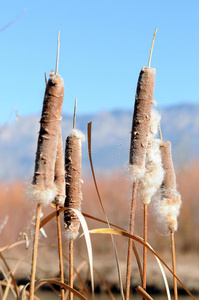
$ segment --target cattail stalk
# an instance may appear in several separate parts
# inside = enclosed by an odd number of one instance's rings
[[[82,183],[81,174],[81,155],[82,157],[81,148],[82,148],[81,143],[84,139],[84,135],[79,131],[75,129],[76,116],[77,98],[75,101],[73,123],[73,129],[72,134],[68,137],[66,141],[65,158],[66,188],[66,192],[65,207],[68,207],[69,209],[64,211],[64,225],[67,232],[67,237],[69,240],[69,286],[73,289],[73,246],[74,240],[77,236],[79,230],[80,222],[78,218],[74,212],[69,208],[78,209],[76,210],[81,211],[81,204],[82,198],[81,187]],[[73,293],[69,291],[69,300],[73,300]]]
[[[30,290],[30,300],[32,300],[34,296],[34,286],[37,254],[38,244],[39,224],[40,220],[41,205],[46,205],[50,203],[54,200],[57,191],[56,187],[54,183],[54,174],[58,140],[58,133],[60,126],[63,99],[64,91],[64,86],[62,78],[58,75],[53,74],[48,81],[45,93],[42,114],[40,122],[40,128],[35,164],[35,169],[32,183],[29,187],[29,191],[30,197],[38,204],[37,210],[37,214],[35,232],[33,254],[31,277]]]
[[[145,246],[143,246],[143,280],[142,285],[143,289],[147,290],[146,289],[146,273],[147,257],[147,250]],[[146,204],[142,205],[144,206],[144,222],[143,237],[144,237],[143,240],[146,244],[147,242],[147,209],[148,205]],[[143,299],[145,299],[144,297]]]
[[[81,211],[82,192],[81,191],[82,180],[81,177],[81,140],[84,139],[84,135],[78,130],[74,129],[71,135],[67,137],[66,143],[65,158],[65,162],[66,184],[66,195],[65,206],[70,208],[64,212],[64,216],[65,228],[67,232],[67,237],[74,240],[77,236],[79,230],[80,222],[74,211],[69,209],[72,208]]]
[[[134,225],[132,221],[134,222],[137,181],[145,174],[145,167],[146,151],[148,144],[148,138],[149,126],[151,114],[151,109],[153,101],[153,96],[155,81],[155,69],[150,68],[151,59],[153,50],[155,36],[157,31],[156,28],[153,38],[150,54],[148,66],[141,69],[138,81],[135,99],[133,119],[132,126],[131,136],[130,151],[129,163],[130,179],[134,182],[133,187],[133,195],[131,207],[130,228],[130,233],[133,234]],[[126,300],[129,299],[130,291],[130,284],[131,264],[132,248],[132,244],[129,240],[127,262],[126,289]]]
[[[132,180],[136,178],[138,179],[144,175],[145,171],[145,163],[146,151],[148,143],[148,136],[150,117],[151,113],[151,109],[153,101],[153,95],[155,80],[155,70],[147,67],[143,67],[141,71],[139,76],[136,94],[135,99],[134,112],[132,126],[131,136],[130,153],[130,157],[129,161],[130,165],[130,175]]]
[[[60,278],[60,282],[64,283],[64,276],[63,259],[62,243],[61,228],[61,224],[59,211],[60,207],[59,205],[56,205],[57,217],[57,225],[58,241],[58,246],[59,262]],[[64,299],[65,292],[63,288],[61,288],[61,300],[65,300]]]
[[[133,182],[133,194],[131,207],[130,226],[130,233],[133,234],[134,228],[134,223],[135,207],[137,184],[137,180],[144,175],[145,171],[145,167],[146,151],[148,143],[148,134],[152,103],[153,103],[153,95],[155,80],[155,70],[147,67],[143,67],[141,71],[139,76],[135,99],[134,112],[132,125],[130,150],[129,165],[130,177]],[[128,249],[127,262],[126,285],[126,300],[129,299],[130,291],[131,260],[132,254],[132,243],[129,239]]]
[[[129,238],[128,242],[128,246],[127,261],[126,279],[126,289],[125,298],[126,300],[129,299],[130,293],[130,286],[131,268],[132,248],[133,244],[133,240]],[[135,213],[136,195],[137,185],[137,181],[136,179],[133,183],[132,201],[131,204],[130,221],[130,222],[129,232],[132,236],[134,232],[134,223]]]
[[[34,299],[34,289],[35,283],[36,267],[37,257],[38,247],[39,229],[40,222],[40,218],[42,207],[42,205],[38,203],[37,208],[35,224],[35,232],[33,244],[32,260],[31,271],[30,286],[29,295],[29,299],[32,300]]]
[[[69,283],[71,288],[73,288],[73,240],[77,237],[79,229],[80,222],[74,211],[70,210],[70,208],[77,209],[75,210],[81,211],[81,204],[82,198],[81,187],[82,183],[81,174],[81,141],[84,137],[80,131],[73,129],[72,135],[68,136],[66,141],[65,160],[66,182],[66,192],[65,207],[68,207],[69,209],[64,211],[64,224],[67,231],[67,237],[69,240]],[[73,293],[69,291],[69,299],[72,300],[73,298]]]
[[[57,192],[56,196],[54,200],[54,203],[59,206],[64,206],[65,198],[65,169],[64,160],[63,143],[62,139],[61,128],[59,128],[58,137],[57,154],[56,156],[54,182],[56,186]]]
[[[73,279],[74,281],[73,277],[74,279],[73,272],[73,246],[74,244],[73,239],[70,239],[69,244],[69,285],[72,289],[73,287]],[[71,292],[69,292],[69,300],[73,300],[73,293]]]
[[[65,175],[64,160],[63,145],[61,132],[61,128],[60,127],[59,133],[57,151],[57,157],[55,165],[55,181],[54,181],[57,188],[57,194],[54,201],[56,205],[57,217],[57,224],[58,244],[59,265],[60,275],[60,280],[63,284],[64,282],[64,276],[63,261],[62,242],[61,227],[60,216],[59,212],[60,206],[64,206],[65,196]],[[64,300],[64,296],[65,292],[63,288],[61,288],[61,299]]]
[[[167,227],[170,232],[171,241],[172,257],[173,272],[176,276],[176,263],[175,250],[174,233],[177,229],[177,217],[178,217],[181,204],[181,199],[180,195],[177,191],[176,182],[176,178],[172,159],[171,150],[171,142],[162,142],[160,149],[161,149],[162,159],[163,165],[165,172],[164,180],[162,185],[161,190],[162,197],[159,203],[159,214],[164,220]],[[174,299],[176,300],[178,299],[177,282],[175,276],[173,276],[174,292]]]
[[[171,231],[170,233],[171,239],[171,248],[172,262],[173,272],[176,276],[176,262],[175,247],[175,241],[174,232]],[[178,295],[177,284],[177,280],[173,275],[173,279],[174,295],[174,299],[177,300],[178,300]]]
[[[173,164],[172,160],[171,149],[171,143],[169,142],[162,142],[160,146],[160,147],[162,158],[163,167],[165,171],[165,174],[162,186],[161,187],[161,201],[159,201],[159,213],[162,217],[169,231],[174,232],[177,230],[178,223],[177,222],[177,217],[178,217],[181,204],[181,197],[177,190],[176,182],[176,178]]]
[[[55,164],[57,151],[58,137],[58,133],[60,126],[61,117],[63,100],[64,90],[64,86],[62,78],[58,75],[52,75],[49,79],[46,89],[44,99],[42,114],[40,122],[40,129],[36,157],[34,174],[32,183],[30,186],[29,191],[34,201],[39,204],[46,205],[52,202],[56,195],[56,187],[54,183],[54,178]]]
[[[148,138],[148,144],[146,153],[145,166],[145,174],[139,179],[138,184],[137,194],[139,199],[143,205],[144,211],[144,223],[143,232],[144,242],[147,243],[147,208],[152,198],[162,183],[164,175],[164,171],[162,165],[161,157],[161,153],[159,147],[160,141],[155,137],[158,133],[158,128],[160,121],[160,115],[156,109],[152,109],[149,127]],[[147,254],[147,250],[145,246],[143,246],[143,282],[142,287],[146,290],[146,274]]]

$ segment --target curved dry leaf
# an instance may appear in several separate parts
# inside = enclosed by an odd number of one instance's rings
[[[111,228],[110,225],[107,214],[106,214],[101,197],[99,191],[95,175],[92,159],[91,152],[91,134],[92,122],[89,122],[87,126],[88,144],[88,148],[89,160],[91,168],[91,170],[95,187],[98,197],[102,210],[107,222],[108,227]],[[125,299],[124,297],[123,284],[122,280],[121,271],[117,249],[114,239],[113,235],[111,235],[113,246],[114,249],[116,262],[118,275],[119,279],[120,289],[121,295],[123,300]]]
[[[43,284],[47,283],[51,283],[59,286],[65,289],[66,290],[68,290],[78,297],[78,298],[84,300],[88,300],[85,297],[76,290],[72,288],[68,285],[59,281],[51,279],[41,279],[43,280],[39,280],[38,283],[43,285]]]
[[[188,294],[189,294],[192,299],[196,300],[194,296],[191,293],[185,286],[181,281],[173,272],[168,266],[154,250],[150,247],[148,243],[143,242],[141,238],[135,235],[132,235],[128,233],[125,231],[115,229],[103,228],[100,228],[91,230],[90,229],[90,233],[109,234],[113,234],[127,237],[136,241],[143,245],[152,253],[156,256],[159,260],[169,271],[177,280]]]

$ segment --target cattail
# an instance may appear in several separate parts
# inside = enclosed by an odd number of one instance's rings
[[[57,151],[55,167],[55,177],[54,182],[56,186],[57,190],[57,194],[54,200],[55,205],[64,206],[65,198],[65,172],[64,159],[63,144],[61,132],[61,128],[59,128],[58,143],[57,147]]]
[[[40,122],[40,128],[35,164],[35,168],[33,180],[30,186],[29,191],[31,197],[36,203],[46,205],[52,202],[56,196],[57,190],[54,184],[54,178],[55,164],[57,151],[58,137],[58,133],[60,125],[64,92],[64,84],[62,79],[59,75],[51,74],[47,84],[44,99],[42,114]]]
[[[148,144],[149,130],[149,124],[151,116],[151,108],[154,101],[153,96],[155,81],[155,69],[150,68],[151,59],[152,55],[154,42],[157,30],[156,28],[153,37],[149,59],[148,67],[143,67],[140,72],[137,87],[135,99],[133,119],[132,125],[131,138],[130,148],[129,167],[130,179],[132,180],[133,184],[132,200],[131,204],[129,233],[133,235],[134,231],[135,203],[136,199],[137,185],[138,180],[145,174],[145,166],[146,152]],[[128,246],[127,262],[126,279],[126,299],[130,299],[130,285],[131,267],[132,247],[133,243],[131,239],[129,239]],[[145,283],[144,274],[143,279],[143,287],[145,287]],[[147,212],[145,208],[145,220],[146,218]],[[144,266],[144,259],[143,264]]]
[[[64,282],[64,274],[63,259],[62,240],[61,229],[60,214],[59,212],[60,206],[64,206],[65,196],[65,173],[64,158],[63,145],[61,131],[61,126],[59,129],[58,135],[58,139],[57,152],[55,166],[55,177],[54,182],[56,186],[57,190],[57,194],[53,202],[56,204],[56,209],[57,213],[56,218],[57,216],[57,230],[58,246],[59,262],[60,280],[63,284]],[[65,289],[61,288],[61,300],[65,299],[64,298],[64,290]]]
[[[79,229],[80,224],[79,220],[74,211],[69,209],[72,208],[81,211],[81,203],[82,199],[81,184],[82,186],[81,172],[82,142],[85,138],[82,132],[73,128],[72,134],[67,137],[66,143],[65,156],[66,188],[66,192],[65,207],[70,208],[64,212],[64,219],[65,227],[67,231],[67,236],[69,240],[73,240],[77,237]]]
[[[158,132],[158,126],[161,118],[160,115],[156,109],[152,109],[151,114],[151,118],[149,126],[148,144],[146,153],[145,168],[145,174],[139,179],[138,184],[137,191],[138,197],[142,204],[147,205],[150,203],[151,199],[154,195],[161,185],[164,177],[164,171],[162,165],[161,153],[159,146],[161,141],[155,138]]]
[[[163,183],[161,187],[161,199],[158,204],[158,210],[159,216],[163,219],[164,223],[170,232],[171,242],[172,264],[173,268],[173,272],[176,276],[176,265],[175,248],[175,244],[174,233],[177,229],[178,225],[177,218],[179,214],[181,203],[181,197],[177,190],[176,182],[176,178],[173,164],[172,160],[171,149],[171,142],[162,142],[161,146],[160,146],[162,158],[163,165],[165,172]],[[176,277],[174,276],[173,277],[174,299],[178,300],[178,296],[177,283]]]
[[[148,67],[143,67],[140,73],[138,81],[135,99],[134,111],[132,127],[131,135],[130,156],[129,162],[130,164],[130,175],[131,179],[135,180],[136,178],[140,178],[145,172],[145,165],[146,151],[148,143],[148,139],[149,125],[151,113],[151,108],[153,101],[153,95],[155,80],[155,70]]]
[[[161,197],[162,197],[158,204],[158,211],[160,215],[165,221],[167,228],[172,232],[176,231],[178,226],[177,222],[177,218],[179,214],[181,203],[181,197],[177,190],[176,182],[176,178],[173,164],[172,160],[171,149],[171,143],[169,142],[162,142],[160,146],[162,158],[163,167],[165,171],[165,174],[162,186],[161,187]]]

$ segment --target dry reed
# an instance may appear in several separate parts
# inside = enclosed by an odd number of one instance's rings
[[[171,143],[169,142],[165,142],[160,145],[163,167],[165,171],[165,174],[162,186],[161,187],[161,199],[158,203],[158,212],[160,216],[164,221],[165,224],[169,230],[169,231],[174,232],[177,230],[178,223],[177,222],[177,218],[179,214],[181,203],[181,197],[177,190],[176,182],[176,178],[173,164],[172,160],[171,149]]]
[[[163,219],[165,224],[170,232],[171,242],[173,273],[176,275],[176,261],[175,252],[174,233],[177,229],[178,224],[177,222],[177,218],[179,214],[181,203],[181,197],[177,190],[176,182],[176,178],[173,164],[171,150],[171,142],[162,142],[160,147],[161,151],[163,165],[165,172],[163,183],[161,187],[161,199],[158,204],[158,210],[159,216]],[[177,282],[176,278],[173,276],[174,292],[174,299],[176,300],[178,299]]]
[[[33,180],[29,188],[29,194],[33,201],[37,202],[37,207],[34,242],[33,249],[32,264],[30,288],[30,294],[29,299],[32,300],[34,296],[34,285],[36,269],[36,265],[38,244],[38,239],[40,218],[41,210],[41,205],[46,205],[52,202],[56,196],[57,189],[54,183],[55,167],[56,157],[57,153],[58,135],[60,124],[64,92],[64,86],[62,78],[58,75],[52,74],[49,79],[47,84],[44,98],[43,107],[40,123],[40,128],[37,147]]]
[[[62,78],[58,75],[53,75],[49,79],[46,89],[44,99],[42,114],[40,122],[40,130],[38,139],[38,143],[36,155],[35,166],[34,174],[32,183],[29,188],[29,192],[31,197],[35,202],[39,204],[46,205],[52,202],[56,196],[57,190],[54,181],[55,164],[57,151],[58,137],[58,133],[60,125],[64,92],[64,86]]]
[[[151,113],[151,117],[149,125],[148,140],[148,144],[146,153],[145,168],[145,174],[139,179],[138,183],[137,194],[138,198],[144,206],[144,221],[143,232],[144,242],[147,243],[147,207],[151,201],[152,198],[155,194],[161,185],[163,180],[164,175],[164,171],[162,165],[161,157],[161,153],[159,147],[160,141],[156,139],[157,134],[158,132],[158,128],[160,120],[160,115],[156,109],[152,109]],[[146,259],[147,251],[145,247],[143,247],[143,280],[142,287],[146,290]]]
[[[76,211],[81,211],[82,194],[81,189],[82,184],[81,173],[82,144],[82,142],[85,138],[82,132],[75,129],[76,101],[75,104],[73,124],[73,130],[70,136],[68,136],[66,141],[65,156],[65,169],[66,177],[65,182],[66,186],[66,190],[65,207],[68,207],[68,209],[64,211],[64,224],[66,231],[66,236],[69,241],[69,284],[72,289],[73,287],[73,242],[76,238],[78,234],[80,223],[78,216],[70,208],[78,210]],[[69,299],[72,300],[73,298],[73,294],[71,291],[69,294]]]
[[[146,151],[148,143],[148,135],[150,118],[151,112],[151,108],[153,101],[153,93],[155,81],[155,70],[147,67],[143,67],[141,71],[139,76],[136,94],[135,98],[134,113],[133,118],[131,135],[130,152],[129,162],[130,174],[131,179],[134,180],[144,175],[145,171],[145,163]]]
[[[66,181],[65,179],[66,187],[66,192],[65,207],[68,207],[69,209],[64,211],[64,219],[65,227],[67,235],[66,235],[69,240],[72,239],[74,240],[78,234],[80,223],[79,219],[74,212],[69,208],[77,209],[75,210],[81,211],[82,192],[81,191],[82,182],[81,175],[81,156],[82,158],[81,149],[81,143],[84,139],[84,135],[78,130],[74,129],[71,134],[71,135],[67,137],[66,143],[65,154],[65,165]]]
[[[57,194],[54,201],[56,205],[57,217],[57,228],[58,244],[59,264],[60,276],[60,280],[63,284],[64,282],[64,278],[63,261],[62,242],[61,227],[60,216],[59,212],[60,206],[64,207],[65,195],[65,174],[64,159],[63,144],[61,132],[61,128],[59,129],[58,138],[57,155],[55,165],[55,179],[54,181],[57,188]],[[64,289],[60,286],[61,292],[61,299],[63,300],[64,298]]]
[[[153,101],[153,94],[155,82],[155,70],[148,67],[144,67],[141,71],[139,76],[136,93],[133,118],[131,136],[130,152],[129,161],[129,169],[130,177],[133,182],[133,194],[131,207],[130,220],[130,226],[129,231],[132,235],[134,231],[134,226],[135,204],[136,198],[137,180],[145,174],[145,166],[146,152],[148,144],[148,139],[149,125],[151,114],[151,109]],[[126,299],[129,299],[130,291],[131,260],[132,252],[132,241],[129,239],[127,259],[126,284]]]

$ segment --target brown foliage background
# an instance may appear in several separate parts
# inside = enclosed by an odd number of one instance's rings
[[[199,238],[198,234],[199,220],[198,216],[199,208],[199,187],[198,183],[199,173],[199,162],[195,162],[187,168],[177,171],[177,177],[178,189],[182,196],[182,204],[178,230],[176,234],[176,247],[177,251],[183,253],[193,251],[195,252],[199,250]],[[7,223],[1,232],[1,236],[0,247],[4,246],[17,238],[20,232],[26,231],[30,235],[31,222],[35,211],[35,206],[27,196],[25,192],[26,188],[22,182],[13,182],[9,183],[0,183],[0,226],[4,221],[6,216],[8,216]],[[120,172],[107,177],[97,176],[97,181],[104,207],[110,222],[128,230],[128,221],[131,197],[131,184],[128,180],[126,174]],[[148,234],[148,241],[156,251],[163,252],[170,251],[169,240],[169,236],[160,223],[156,218],[154,201],[149,205],[148,220],[149,225]],[[97,195],[92,178],[84,178],[82,211],[91,215],[105,220]],[[112,252],[112,246],[110,237],[106,236],[92,236],[94,252],[98,254]],[[137,198],[135,225],[135,233],[142,236],[143,209]],[[56,243],[56,229],[55,219],[44,227],[49,237],[45,241]],[[118,250],[125,256],[126,241],[118,236],[117,240]],[[89,228],[105,227],[105,225],[95,221],[87,220]],[[79,252],[84,252],[83,238],[77,239],[76,244]],[[54,209],[47,206],[44,210],[45,216]]]

